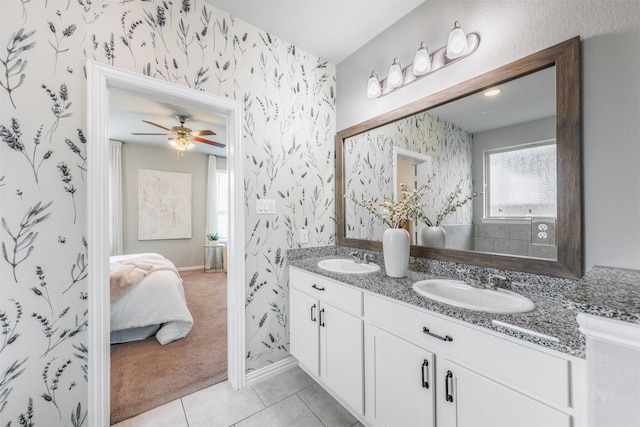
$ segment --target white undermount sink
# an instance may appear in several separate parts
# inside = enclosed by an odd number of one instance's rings
[[[513,313],[523,313],[535,309],[535,304],[527,298],[519,294],[503,289],[483,289],[470,286],[461,281],[456,280],[436,279],[429,279],[414,283],[413,288],[415,292],[428,298],[451,305],[472,310],[479,311],[508,314]]]
[[[371,263],[357,263],[351,259],[328,259],[317,262],[318,267],[325,270],[337,273],[360,274],[372,273],[380,270],[380,268],[377,264]]]

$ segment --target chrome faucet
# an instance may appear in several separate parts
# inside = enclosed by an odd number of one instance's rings
[[[360,263],[369,264],[369,263],[371,259],[369,254],[362,254],[358,252],[352,252],[350,255],[356,263]]]
[[[483,274],[472,274],[466,277],[464,282],[473,287],[484,289],[488,289],[495,290],[499,288],[506,289],[510,288],[511,282],[507,277],[501,275],[495,274],[481,275]]]

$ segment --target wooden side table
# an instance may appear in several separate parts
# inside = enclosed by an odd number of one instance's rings
[[[211,243],[205,244],[203,246],[204,255],[203,272],[207,272],[208,270],[219,271],[226,271],[225,265],[226,265],[225,255],[226,243],[220,242]],[[213,252],[212,266],[209,268],[207,268],[207,258],[208,250],[212,250]],[[218,262],[218,249],[222,250],[221,251],[221,260],[222,270],[217,268]]]

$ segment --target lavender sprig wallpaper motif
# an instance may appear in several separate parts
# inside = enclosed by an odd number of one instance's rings
[[[287,357],[289,348],[288,278],[284,250],[298,246],[299,228],[308,228],[312,245],[321,246],[335,243],[334,187],[335,66],[199,0],[156,0],[134,1],[110,0],[58,0],[38,1],[4,0],[0,2],[0,132],[0,241],[2,245],[0,315],[0,416],[3,425],[85,427],[88,423],[88,361],[91,356],[87,333],[89,283],[85,280],[91,264],[87,251],[86,118],[86,60],[92,60],[155,78],[241,101],[244,106],[243,133],[245,177],[243,187],[245,234],[246,346],[247,371],[254,371]],[[277,200],[276,215],[256,216],[255,203],[263,197]]]
[[[427,205],[424,210],[427,217],[434,218],[458,183],[466,194],[472,192],[472,134],[425,111],[349,138],[345,143],[345,193],[349,198],[373,200],[376,204],[393,197],[393,148],[396,147],[431,157],[431,169],[421,178],[425,180],[433,171],[438,173],[423,200]],[[383,223],[371,215],[362,207],[347,199],[345,204],[346,214],[346,237],[360,239],[362,230],[366,232],[366,238],[372,240],[380,240],[385,227]],[[472,224],[472,207],[470,203],[447,218],[447,224]]]

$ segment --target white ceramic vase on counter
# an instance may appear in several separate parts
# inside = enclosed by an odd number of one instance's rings
[[[445,248],[446,240],[446,233],[444,228],[439,226],[428,226],[423,228],[421,232],[421,245],[426,247],[439,248]]]
[[[409,255],[410,247],[410,237],[408,231],[402,228],[389,228],[384,231],[383,236],[383,249],[385,269],[387,276],[397,278],[406,277],[408,272]]]

